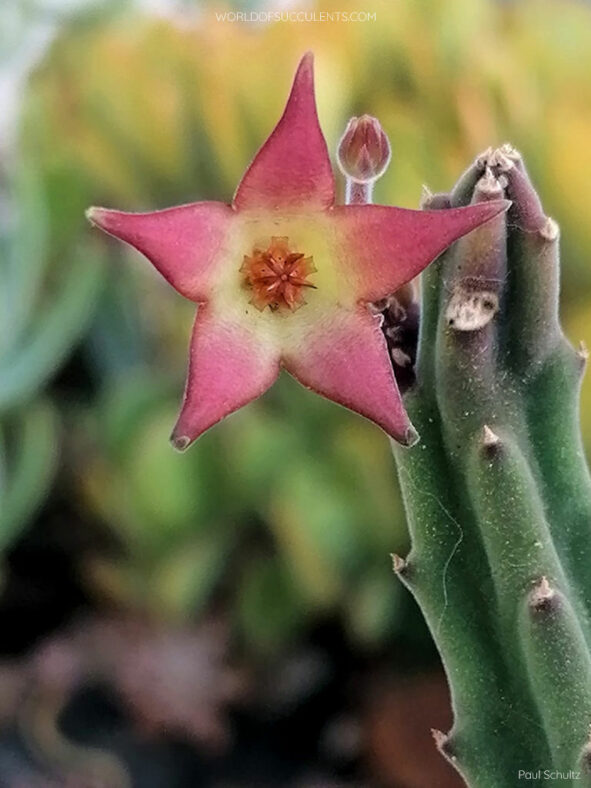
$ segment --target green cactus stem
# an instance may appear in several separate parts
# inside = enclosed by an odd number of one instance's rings
[[[587,352],[573,349],[563,335],[558,319],[559,235],[557,224],[546,216],[518,153],[508,145],[478,157],[449,195],[425,195],[422,206],[430,210],[506,197],[513,201],[511,209],[457,242],[423,274],[420,328],[415,376],[404,400],[421,440],[412,450],[393,445],[413,544],[407,559],[395,557],[394,570],[416,598],[437,643],[449,682],[455,721],[450,733],[434,732],[435,743],[472,788],[513,788],[521,784],[580,787],[591,783],[591,481],[584,456],[578,422],[578,396]]]

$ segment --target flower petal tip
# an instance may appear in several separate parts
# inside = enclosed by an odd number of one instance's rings
[[[463,210],[468,210],[476,208],[480,211],[481,221],[483,223],[499,215],[508,211],[512,204],[512,201],[507,199],[495,199],[491,200],[480,200],[464,208]]]
[[[416,445],[419,441],[420,437],[414,426],[410,425],[405,432],[403,440],[400,441],[401,445],[407,448],[410,448]]]
[[[91,224],[96,225],[100,224],[97,216],[102,209],[92,206],[85,210],[85,217]]]
[[[110,225],[109,218],[118,214],[119,212],[111,209],[93,206],[90,206],[85,212],[86,219],[94,226],[107,232],[110,232],[109,225]]]
[[[314,64],[314,54],[312,50],[307,50],[302,56],[299,62],[297,70],[296,75],[303,69],[309,69],[313,70]]]
[[[487,204],[491,209],[491,218],[492,218],[508,211],[512,204],[512,201],[507,199],[496,199],[488,202],[488,203],[481,202],[477,203],[480,205]]]
[[[191,443],[191,439],[185,435],[176,436],[174,432],[170,439],[170,443],[175,450],[180,453],[184,453],[189,447]]]

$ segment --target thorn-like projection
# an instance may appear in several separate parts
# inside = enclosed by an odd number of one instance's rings
[[[517,163],[521,161],[522,159],[520,152],[509,142],[505,142],[500,146],[499,151],[507,158]]]
[[[455,755],[450,744],[450,737],[438,729],[432,727],[431,734],[439,752],[451,761],[455,761]]]
[[[451,206],[450,194],[446,193],[437,193],[431,194],[429,198],[425,192],[423,192],[420,202],[420,210],[442,210],[449,209]]]
[[[546,221],[542,228],[539,231],[540,235],[546,240],[550,241],[554,241],[558,239],[559,233],[559,226],[557,222],[553,219],[551,217],[547,217]]]
[[[583,749],[581,759],[581,763],[585,774],[591,775],[591,724],[589,727],[589,732],[587,741]]]
[[[427,207],[434,195],[430,188],[425,184],[423,184],[421,190],[421,195],[419,203],[419,208],[424,209]]]
[[[477,183],[477,189],[478,191],[487,195],[503,195],[504,189],[507,185],[507,180],[505,176],[501,175],[497,178],[490,167],[486,165],[484,174]]]
[[[397,575],[401,575],[406,572],[407,566],[407,562],[402,557],[395,553],[391,553],[392,564],[393,570]]]
[[[489,163],[489,159],[493,152],[492,146],[489,146],[487,149],[477,156],[475,160],[475,164],[483,168]]]
[[[512,169],[515,165],[515,161],[504,152],[502,148],[496,148],[488,158],[488,163],[489,167],[498,169],[501,172],[506,172]]]
[[[589,356],[589,351],[584,340],[581,340],[578,345],[577,349],[575,351],[575,357],[581,377],[585,374],[588,362]]]
[[[535,585],[529,596],[529,603],[530,609],[534,612],[546,611],[554,607],[556,595],[556,591],[551,586],[546,576],[543,576]]]
[[[499,454],[501,447],[501,442],[499,436],[493,431],[489,425],[485,424],[482,428],[480,438],[483,456],[491,460]]]
[[[489,448],[498,445],[500,441],[499,437],[489,426],[485,424],[482,430],[482,443],[484,447]]]

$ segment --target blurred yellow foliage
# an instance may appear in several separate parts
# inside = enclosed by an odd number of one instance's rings
[[[528,0],[506,3],[489,0],[328,0],[310,4],[310,10],[376,12],[376,21],[254,24],[220,22],[215,17],[224,7],[214,3],[193,18],[158,20],[124,14],[102,24],[65,30],[31,80],[22,122],[23,153],[46,174],[54,204],[80,221],[83,205],[98,202],[129,210],[152,209],[192,199],[230,199],[243,170],[280,115],[298,59],[307,49],[315,52],[319,114],[331,151],[350,115],[366,112],[378,116],[392,141],[393,163],[376,190],[377,201],[416,207],[423,182],[435,190],[447,190],[480,150],[509,140],[522,151],[547,210],[562,227],[565,324],[573,340],[585,339],[591,346],[591,211],[586,195],[591,167],[591,5],[565,0]],[[328,431],[334,446],[326,463],[346,462],[338,483],[324,478],[326,467],[316,467],[289,426],[278,427],[269,413],[254,406],[220,428],[220,446],[238,486],[230,492],[249,501],[241,506],[254,511],[253,489],[267,502],[260,511],[283,555],[282,581],[286,599],[294,582],[300,595],[322,607],[336,604],[348,583],[351,557],[362,553],[358,531],[365,515],[376,521],[367,533],[369,555],[386,553],[390,539],[388,511],[401,522],[386,445],[368,425],[323,403],[301,397],[305,430],[313,431],[314,419],[335,419]],[[180,550],[181,570],[172,561],[180,549],[166,546],[166,526],[184,537],[189,510],[196,516],[203,500],[184,475],[197,472],[198,461],[184,468],[165,452],[168,406],[134,427],[134,446],[143,452],[137,464],[124,455],[95,461],[85,492],[104,517],[116,523],[132,544],[152,524],[145,577],[164,584],[160,597],[170,606],[168,578],[179,572],[183,585],[188,563],[182,557],[204,549],[190,542]],[[365,514],[344,497],[343,481],[357,461],[362,466],[358,483],[370,504]],[[171,305],[159,282],[144,275],[141,295]],[[244,572],[244,600],[255,600],[262,591]],[[591,379],[584,387],[583,412],[591,415]],[[179,332],[173,327],[166,336],[180,358]],[[585,416],[585,438],[591,447],[591,416]],[[351,609],[365,610],[363,588]],[[205,533],[218,527],[209,513]],[[153,566],[162,549],[164,565]],[[158,492],[155,479],[166,485]],[[73,199],[72,177],[78,186]]]
[[[221,7],[214,3],[193,22],[177,22],[124,16],[103,25],[64,33],[35,77],[23,128],[27,152],[50,168],[65,163],[84,174],[93,197],[127,208],[154,207],[176,199],[230,198],[241,173],[280,115],[297,60],[309,48],[316,53],[319,114],[332,151],[349,115],[367,112],[377,115],[392,139],[394,154],[392,169],[377,187],[378,200],[415,207],[422,182],[437,190],[449,188],[466,164],[482,149],[509,139],[525,155],[546,204],[564,227],[568,250],[589,248],[584,192],[591,159],[587,143],[591,133],[591,7],[573,0],[525,0],[516,4],[486,0],[414,0],[365,2],[336,0],[313,4],[318,11],[363,10],[376,13],[376,21],[255,24],[216,21]],[[568,261],[588,286],[591,276],[574,255]]]

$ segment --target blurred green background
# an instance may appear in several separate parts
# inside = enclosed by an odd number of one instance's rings
[[[591,5],[572,1],[496,2],[492,0],[340,0],[311,3],[30,2],[4,4],[0,10],[0,538],[3,551],[1,617],[5,654],[0,681],[0,713],[6,735],[0,742],[0,785],[18,785],[87,785],[151,785],[457,786],[454,775],[430,753],[428,729],[449,715],[435,651],[413,604],[392,577],[388,554],[407,550],[407,534],[388,442],[377,428],[283,378],[269,393],[205,435],[187,455],[175,455],[167,441],[180,402],[193,307],[176,295],[140,256],[101,236],[84,222],[84,209],[92,203],[129,210],[150,210],[202,198],[229,201],[243,170],[280,115],[298,59],[309,48],[315,52],[319,115],[331,152],[351,114],[377,115],[392,141],[393,164],[376,189],[376,201],[416,208],[422,185],[446,191],[480,150],[509,140],[522,152],[548,212],[562,226],[562,314],[568,336],[591,344],[591,213],[587,196],[591,166]],[[230,22],[215,15],[230,10],[365,11],[366,22]],[[105,699],[79,695],[96,682],[114,692],[125,743],[91,716]],[[24,743],[12,744],[9,733],[29,708],[23,698],[53,721],[38,729],[26,713]],[[591,381],[583,388],[582,419],[586,445],[591,449]],[[190,693],[211,725],[189,721],[178,709]],[[169,772],[160,762],[179,739],[188,750]],[[417,735],[398,717],[404,708],[417,717]],[[142,678],[133,693],[123,664]],[[231,673],[233,691],[222,692],[224,670]],[[268,732],[281,719],[281,740]],[[200,696],[205,681],[217,690]]]

